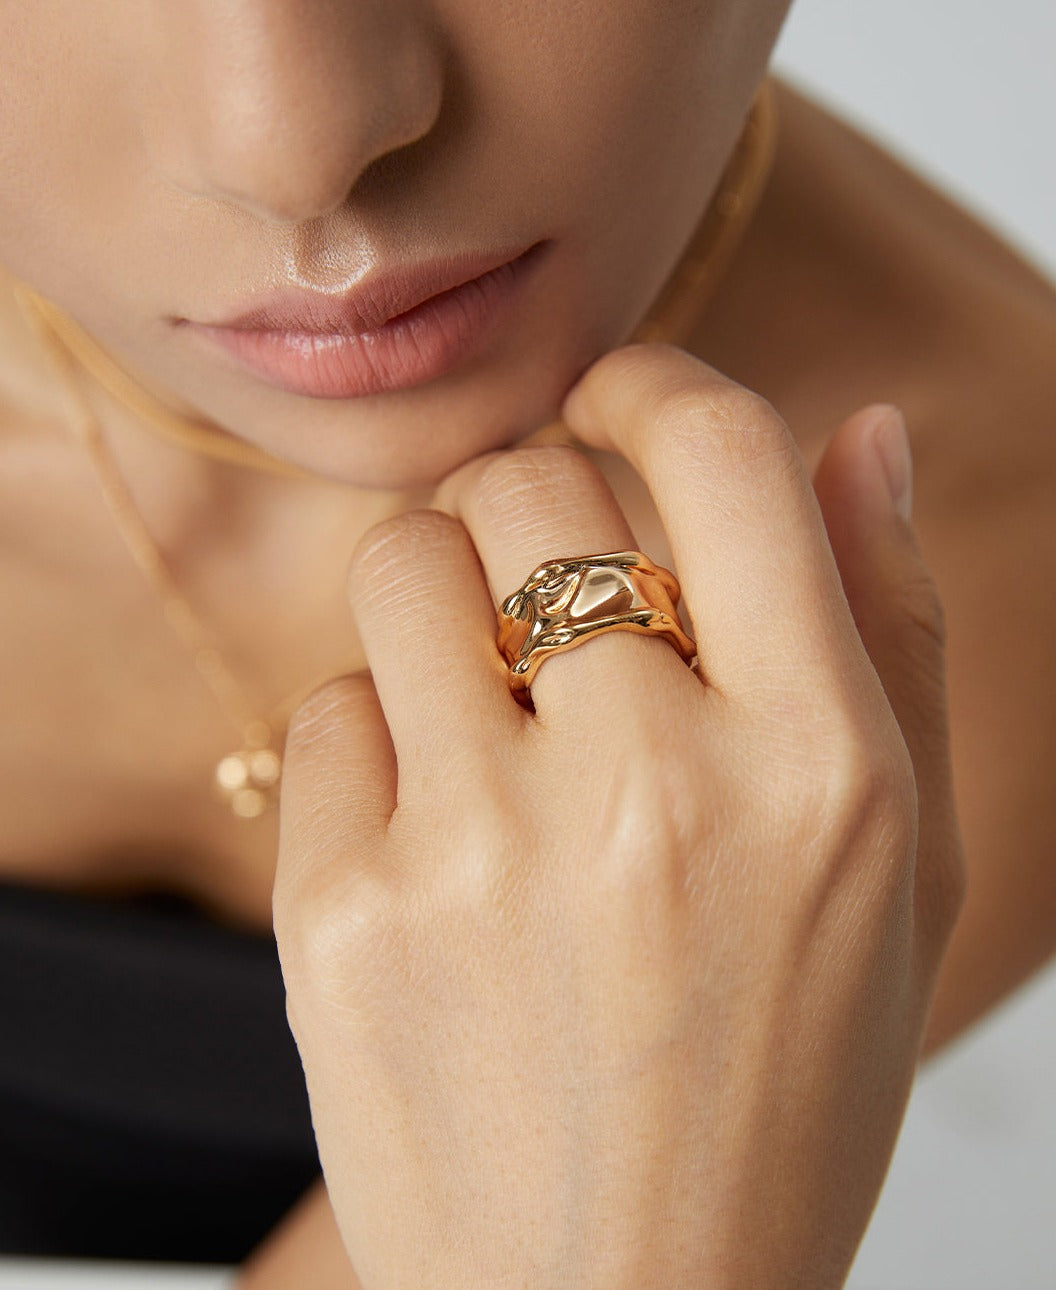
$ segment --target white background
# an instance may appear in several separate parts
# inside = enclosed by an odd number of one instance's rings
[[[1056,271],[1056,4],[1051,0],[797,0],[777,49],[777,66],[858,122],[938,181],[1052,272]]]
[[[778,48],[777,68],[863,125],[978,211],[1039,263],[1056,269],[1056,2],[1045,0],[798,0]],[[1051,971],[925,1073],[919,1082],[885,1192],[851,1278],[853,1290],[1056,1290],[1056,971]],[[98,1268],[76,1272],[59,1266],[0,1262],[0,1287],[22,1290],[141,1290],[145,1286],[187,1290],[218,1290],[229,1282],[225,1272]]]

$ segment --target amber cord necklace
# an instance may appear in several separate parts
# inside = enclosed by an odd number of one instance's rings
[[[287,723],[298,703],[314,688],[314,684],[304,686],[263,716],[233,674],[213,636],[180,589],[137,506],[109,448],[81,382],[81,373],[69,351],[44,329],[40,333],[66,378],[67,390],[75,408],[70,427],[86,449],[110,513],[131,556],[162,605],[164,618],[190,655],[197,672],[240,737],[240,747],[220,758],[214,770],[213,790],[239,819],[257,818],[276,802],[282,766],[281,745]]]
[[[214,637],[179,588],[114,459],[84,386],[88,378],[136,415],[143,427],[187,450],[222,461],[300,479],[314,479],[310,473],[277,458],[214,425],[180,416],[128,375],[94,339],[56,305],[19,283],[13,289],[25,316],[52,357],[75,410],[72,429],[86,449],[114,522],[131,556],[162,605],[165,618],[191,656],[196,669],[239,736],[240,747],[217,762],[213,786],[238,818],[256,818],[277,802],[285,731],[292,712],[323,677],[300,688],[262,716],[234,675]],[[776,119],[773,87],[766,79],[756,97],[743,130],[710,203],[687,248],[633,339],[678,341],[688,333],[727,267],[762,196],[776,150]],[[574,441],[560,421],[541,428],[528,442]]]
[[[99,422],[86,393],[76,357],[41,316],[30,311],[30,319],[64,377],[64,385],[74,407],[70,428],[86,449],[110,513],[128,551],[162,605],[164,618],[190,655],[197,671],[240,738],[240,746],[217,761],[213,779],[213,791],[239,819],[255,819],[277,803],[282,764],[282,744],[290,716],[305,696],[329,677],[325,675],[295,691],[262,716],[234,675],[214,637],[181,590],[139,510],[107,444]]]

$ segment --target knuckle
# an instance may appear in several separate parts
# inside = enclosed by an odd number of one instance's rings
[[[947,844],[935,855],[928,857],[917,882],[916,907],[918,921],[929,943],[940,953],[949,939],[957,922],[967,897],[968,887],[967,869],[955,825],[950,826]]]
[[[691,465],[704,463],[713,468],[717,460],[732,467],[750,467],[774,455],[791,463],[799,460],[798,451],[784,421],[767,398],[734,381],[702,361],[667,343],[640,343],[613,351],[599,360],[586,379],[608,387],[614,400],[634,409],[636,421],[652,430],[642,445],[647,453],[685,452]]]
[[[676,346],[662,341],[632,342],[603,354],[590,368],[586,377],[588,382],[613,390],[618,396],[634,398],[642,392],[647,391],[658,381],[669,382],[674,371],[684,371],[691,363],[695,371],[712,371],[703,362],[692,357]]]
[[[295,1001],[310,1000],[312,1007],[338,1005],[347,1010],[354,1006],[357,984],[365,973],[378,973],[393,952],[393,934],[399,922],[392,916],[393,892],[377,871],[359,865],[334,863],[305,870],[295,882],[276,889],[274,905],[274,929],[287,990]]]
[[[596,467],[579,451],[565,444],[513,450],[490,459],[478,476],[474,492],[474,504],[480,518],[486,522],[496,521],[508,525],[511,514],[522,508],[535,512],[541,498],[552,499],[555,489],[568,490],[580,494],[582,486],[593,487],[602,477]]]
[[[614,909],[619,903],[639,912],[674,907],[697,890],[696,862],[709,826],[702,803],[699,784],[681,758],[661,756],[650,759],[648,767],[627,765],[615,772],[605,794],[594,804],[594,817],[587,831],[593,842],[580,872],[594,901],[600,892]]]
[[[915,848],[918,813],[918,790],[913,765],[904,740],[900,737],[885,740],[863,750],[839,799],[844,808],[842,818],[850,824],[850,830],[881,835],[887,842],[892,856],[899,858]]]
[[[916,778],[910,753],[892,715],[883,727],[863,729],[861,723],[842,729],[832,744],[829,757],[828,796],[837,809],[837,816],[854,823],[885,819],[893,811],[900,816],[906,814],[903,808],[912,804],[912,819],[916,818]]]
[[[456,543],[464,543],[467,539],[461,522],[441,511],[423,508],[408,511],[386,519],[374,525],[362,536],[354,549],[348,568],[348,589],[353,598],[368,597],[372,588],[380,588],[384,591],[391,579],[404,577],[409,565],[432,557]]]
[[[643,396],[647,399],[657,391],[680,385],[699,389],[711,382],[719,384],[731,383],[730,379],[701,359],[689,353],[685,349],[666,341],[637,341],[609,351],[597,360],[590,369],[586,379],[614,390],[619,396],[628,398],[637,403]]]
[[[749,389],[729,382],[716,383],[704,387],[685,385],[664,390],[655,395],[653,415],[659,442],[665,450],[679,451],[697,462],[704,457],[713,462],[717,454],[733,467],[749,467],[774,456],[794,456],[791,438],[784,423],[767,400]]]
[[[798,819],[806,854],[817,855],[824,865],[839,864],[841,857],[853,858],[856,865],[871,857],[880,868],[890,865],[900,872],[915,858],[918,812],[917,782],[911,756],[893,715],[869,722],[855,709],[830,708],[810,733],[798,740],[796,763],[779,779],[777,791],[782,809]]]
[[[374,686],[369,672],[364,671],[329,679],[310,693],[299,705],[291,717],[286,738],[286,758],[310,751],[329,729],[337,725],[356,720],[356,715],[366,703],[374,701]]]
[[[902,591],[903,612],[912,626],[941,651],[945,650],[947,642],[947,627],[945,610],[936,584],[930,573],[923,565],[918,565],[914,575],[904,585]]]

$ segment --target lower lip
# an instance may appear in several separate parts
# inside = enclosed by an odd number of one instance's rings
[[[268,384],[298,395],[334,399],[358,398],[406,389],[441,377],[469,358],[498,327],[545,244],[539,243],[513,261],[426,301],[369,333],[324,334],[290,331],[228,328],[190,322],[184,325],[225,349],[240,365]]]

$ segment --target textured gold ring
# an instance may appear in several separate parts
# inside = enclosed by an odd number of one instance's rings
[[[673,573],[637,551],[622,551],[581,557],[556,559],[540,564],[518,590],[504,600],[498,612],[498,646],[509,667],[509,687],[519,702],[528,706],[530,685],[545,658],[572,648],[595,635],[617,630],[659,635],[670,643],[688,665],[696,655],[696,644],[684,631],[676,609],[681,589]]]

